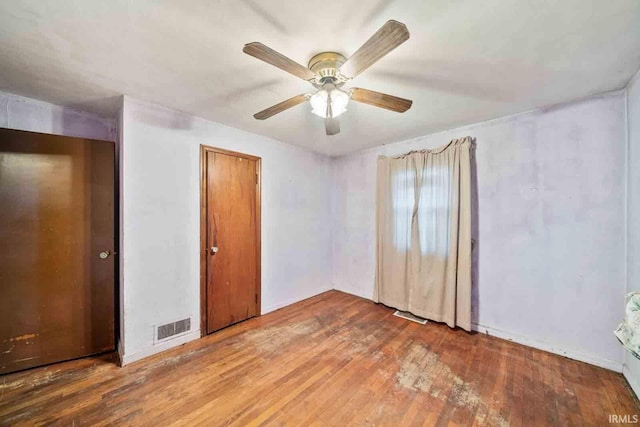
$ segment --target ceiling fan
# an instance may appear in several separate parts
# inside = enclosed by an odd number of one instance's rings
[[[340,132],[340,126],[337,117],[346,111],[349,100],[351,100],[402,113],[411,107],[413,101],[361,88],[342,89],[343,85],[361,73],[409,38],[409,33],[405,25],[390,19],[348,59],[336,52],[321,52],[310,59],[307,68],[301,65],[259,42],[248,43],[243,47],[243,52],[292,74],[309,82],[318,90],[313,93],[297,95],[253,115],[255,119],[264,120],[274,115],[307,101],[311,104],[313,113],[325,119],[326,135],[334,135]]]

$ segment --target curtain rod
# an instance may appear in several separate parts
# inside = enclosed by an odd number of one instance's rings
[[[395,156],[390,157],[394,159],[400,159],[415,153],[429,153],[438,154],[444,151],[452,145],[456,144],[460,144],[469,141],[474,149],[476,141],[476,137],[466,136],[465,137],[454,139],[448,143],[442,146],[431,149],[413,150],[401,155]],[[388,157],[383,155],[382,155],[378,157]]]

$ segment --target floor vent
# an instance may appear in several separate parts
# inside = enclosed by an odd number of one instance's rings
[[[416,316],[408,312],[401,311],[397,310],[393,315],[398,317],[418,323],[423,325],[429,322],[425,319]]]
[[[162,341],[175,336],[183,334],[191,330],[191,319],[187,318],[159,326],[158,325],[156,329],[155,340],[157,342]]]

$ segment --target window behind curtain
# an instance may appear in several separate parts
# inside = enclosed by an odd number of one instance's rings
[[[416,222],[420,246],[420,250],[423,255],[436,254],[445,256],[448,252],[450,233],[450,208],[451,204],[449,198],[451,182],[451,173],[446,167],[427,167],[421,171],[421,180],[417,180],[415,172],[411,170],[398,171],[393,177],[391,192],[393,211],[394,235],[394,245],[396,249],[406,251],[410,250],[412,217],[416,204],[416,187],[419,186],[418,193],[419,193]]]
[[[377,163],[378,173],[376,187],[376,268],[374,301],[430,319],[471,330],[471,152],[473,141],[470,137],[453,140],[445,146],[434,149],[408,153],[398,157],[379,156]]]

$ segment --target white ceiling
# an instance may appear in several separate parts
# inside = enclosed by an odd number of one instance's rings
[[[113,116],[121,93],[327,154],[338,155],[462,125],[524,111],[623,87],[640,66],[640,0],[485,1],[363,0],[284,1],[236,0],[141,0],[131,1],[78,0],[72,1],[0,0],[0,90]],[[243,44],[258,40],[304,65],[313,54],[330,49],[349,56],[389,18],[406,23],[412,38],[355,79],[353,85],[414,100],[413,107],[403,115],[353,102],[341,117],[342,133],[333,137],[325,136],[323,120],[311,114],[309,105],[301,105],[264,121],[253,120],[252,114],[282,100],[311,90],[310,84],[242,53]]]

